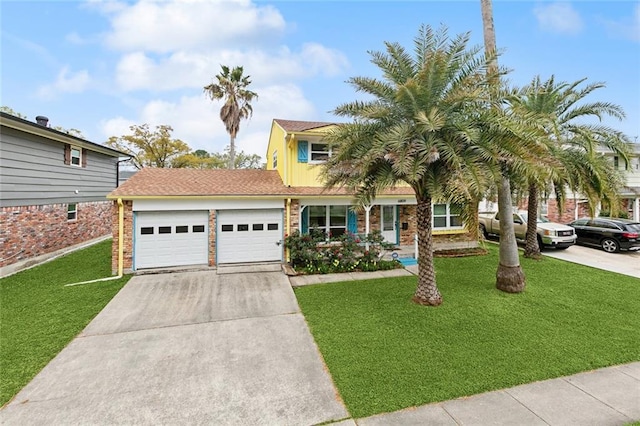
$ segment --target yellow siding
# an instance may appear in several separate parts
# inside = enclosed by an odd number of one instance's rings
[[[311,164],[298,162],[297,153],[297,140],[296,143],[295,150],[292,154],[291,171],[291,179],[290,186],[306,186],[319,187],[323,185],[319,178],[319,176],[322,164]]]
[[[273,154],[277,149],[277,166],[276,168],[281,178],[285,184],[285,146],[284,141],[285,133],[283,129],[274,122],[273,122],[270,134],[269,143],[267,148],[266,169],[269,170],[273,170]]]

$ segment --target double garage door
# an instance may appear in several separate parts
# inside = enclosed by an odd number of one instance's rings
[[[163,211],[161,212],[138,212],[136,218],[135,243],[135,269],[208,264],[209,248],[209,211]],[[240,263],[247,262],[280,261],[282,256],[282,210],[278,209],[263,209],[259,210],[227,210],[219,211],[217,217],[216,241],[217,263]]]

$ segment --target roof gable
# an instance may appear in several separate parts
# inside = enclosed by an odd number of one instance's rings
[[[274,119],[274,123],[275,122],[287,132],[302,132],[335,125],[338,123],[327,122],[305,121]]]

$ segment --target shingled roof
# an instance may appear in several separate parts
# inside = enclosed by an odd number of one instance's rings
[[[136,196],[240,196],[263,195],[288,195],[291,191],[283,183],[277,171],[241,169],[233,170],[217,169],[143,168],[124,183],[109,194],[109,198]]]
[[[345,188],[303,187],[288,187],[284,185],[277,171],[273,170],[261,170],[239,169],[234,170],[218,169],[197,169],[143,168],[106,197],[111,198],[187,196],[200,197],[225,196],[263,196],[284,197],[325,196],[348,196],[352,193]],[[397,187],[385,190],[380,195],[412,196],[414,191],[408,187]]]
[[[288,120],[278,119],[274,119],[274,121],[287,132],[297,132],[306,131],[337,124],[339,123],[323,122],[304,121]]]

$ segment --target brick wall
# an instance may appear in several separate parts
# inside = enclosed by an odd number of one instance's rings
[[[296,230],[300,230],[300,204],[299,200],[292,200],[290,206],[290,233],[292,233]],[[286,211],[286,199],[285,201],[285,213]],[[286,232],[286,223],[285,225],[285,234]]]
[[[399,221],[400,231],[400,245],[414,245],[414,237],[417,233],[417,205],[405,205],[400,207],[400,217]],[[405,231],[402,228],[402,223],[406,223],[408,227]]]
[[[216,224],[216,210],[210,210],[209,213],[209,249],[208,266],[216,266],[216,231],[217,233]]]
[[[556,199],[549,199],[547,203],[548,209],[547,217],[551,221],[565,224],[572,222],[576,218],[575,214],[576,210],[576,200],[570,199],[565,200],[562,211],[559,211],[559,207]],[[584,202],[577,202],[578,214],[578,218],[591,216],[588,206],[588,203]]]
[[[124,272],[131,272],[132,268],[133,250],[133,220],[132,201],[123,201],[124,225],[123,252],[123,268]],[[111,212],[112,218],[111,222],[112,226],[112,234],[113,238],[112,243],[112,271],[115,275],[118,270],[118,255],[119,233],[119,223],[118,206],[117,201],[112,201]]]
[[[0,267],[45,254],[109,234],[111,226],[110,202],[106,201],[77,203],[77,219],[73,221],[67,221],[67,204],[55,204],[35,206],[6,207],[0,208]]]

